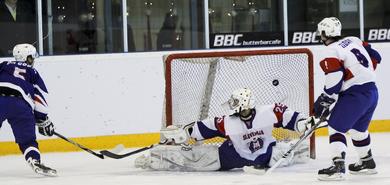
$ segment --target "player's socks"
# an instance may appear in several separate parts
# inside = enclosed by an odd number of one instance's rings
[[[40,160],[40,152],[38,147],[38,143],[34,140],[29,142],[23,143],[19,143],[19,148],[23,154],[26,161],[30,158],[37,159],[35,160]]]
[[[324,181],[336,181],[345,180],[345,155],[341,155],[344,157],[337,157],[333,158],[333,165],[328,168],[323,169],[318,171],[318,179]]]
[[[369,150],[367,156],[366,156],[362,158],[357,162],[353,164],[350,164],[349,167],[348,167],[351,174],[361,174],[368,175],[375,174],[378,172],[375,170],[376,166],[375,162],[373,159],[372,155],[371,150]]]

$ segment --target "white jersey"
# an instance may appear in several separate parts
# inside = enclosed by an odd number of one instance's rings
[[[243,121],[237,116],[224,116],[220,118],[208,119],[196,123],[199,124],[203,124],[208,128],[205,129],[199,126],[195,126],[191,136],[197,140],[201,140],[205,139],[205,133],[210,133],[210,130],[217,131],[222,134],[220,136],[227,138],[231,141],[237,153],[243,158],[250,160],[254,160],[259,156],[267,152],[269,145],[274,144],[276,140],[272,135],[272,131],[274,127],[283,127],[291,130],[295,130],[295,125],[299,117],[299,113],[289,110],[284,104],[276,104],[272,105],[256,106],[252,119],[249,121]]]
[[[369,53],[364,45],[365,43],[356,37],[347,37],[342,39],[327,46],[327,48],[329,51],[329,55],[324,59],[320,63],[321,67],[325,73],[326,77],[325,86],[324,91],[329,95],[337,94],[346,90],[355,85],[360,85],[371,82],[375,82],[376,76],[374,72],[376,65]]]

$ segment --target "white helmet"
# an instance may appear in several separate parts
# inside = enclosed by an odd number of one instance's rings
[[[252,95],[252,91],[249,89],[245,88],[241,88],[234,91],[233,92],[229,100],[228,101],[229,109],[231,110],[231,114],[239,113],[244,110],[249,109],[251,109],[255,107],[255,101],[253,96]]]
[[[39,56],[37,52],[35,47],[33,45],[29,44],[17,44],[13,49],[13,56],[14,56],[16,61],[20,61],[25,62],[27,61],[28,56],[31,56],[33,60],[34,59],[39,57]]]
[[[334,37],[341,36],[341,31],[342,27],[341,23],[338,18],[334,17],[326,17],[328,18],[324,18],[317,26],[317,35],[320,36],[324,32],[326,37]]]

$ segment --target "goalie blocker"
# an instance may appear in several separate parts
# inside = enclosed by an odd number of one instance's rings
[[[282,128],[302,133],[310,127],[312,122],[311,119],[306,119],[299,113],[288,109],[287,106],[278,103],[270,105],[264,105],[255,107],[255,99],[250,89],[245,88],[241,88],[234,91],[225,105],[229,108],[231,114],[226,116],[207,119],[182,126],[174,125],[161,130],[161,135],[176,145],[171,146],[161,145],[151,148],[149,156],[142,156],[136,159],[136,167],[148,168],[156,170],[204,171],[227,170],[235,168],[241,168],[245,166],[262,166],[266,169],[281,157],[289,149],[291,144],[280,142],[278,144],[272,134],[273,128]],[[309,158],[309,145],[306,143],[295,150],[294,154],[280,166],[284,166],[307,161]],[[187,142],[190,138],[198,141],[213,138],[216,137],[222,137],[227,138],[219,147],[215,146],[199,145],[189,146]]]

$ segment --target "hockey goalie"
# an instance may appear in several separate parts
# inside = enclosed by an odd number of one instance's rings
[[[245,88],[241,88],[234,91],[229,99],[223,106],[229,107],[230,115],[203,120],[184,125],[172,125],[161,130],[162,136],[168,140],[172,144],[160,144],[150,149],[150,154],[139,156],[135,161],[135,167],[156,170],[179,171],[222,171],[249,166],[262,174],[279,159],[280,159],[295,141],[285,142],[277,142],[272,135],[273,128],[283,128],[303,133],[314,125],[314,119],[310,117],[306,119],[299,112],[293,111],[283,104],[277,103],[270,105],[255,106],[255,100],[250,89]],[[303,163],[309,160],[309,148],[308,141],[298,147],[280,166],[287,166],[296,163]],[[201,145],[187,145],[190,139],[197,141],[208,139],[214,137],[222,137],[227,139],[220,146],[203,144]]]

